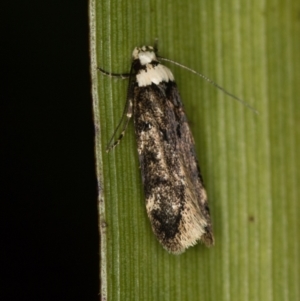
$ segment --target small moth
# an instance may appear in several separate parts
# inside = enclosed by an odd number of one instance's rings
[[[150,220],[153,231],[159,241],[168,252],[175,254],[180,254],[201,240],[206,246],[212,246],[214,242],[211,219],[208,205],[207,196],[196,155],[193,136],[189,127],[180,96],[172,72],[165,66],[160,63],[157,54],[157,50],[151,46],[136,47],[133,51],[131,69],[129,74],[117,74],[109,73],[100,68],[101,72],[107,75],[129,78],[129,82],[126,105],[122,119],[108,145],[107,151],[113,149],[123,137],[130,120],[133,116],[141,172],[144,190],[147,214]],[[204,76],[192,70],[191,71],[201,76],[228,94],[232,95]],[[124,126],[119,138],[114,140],[116,133],[120,126]],[[170,61],[184,68],[188,68],[172,61]]]
[[[114,142],[114,134],[108,146],[108,151],[115,147],[123,137],[129,121],[133,116],[141,172],[143,183],[147,213],[154,233],[161,244],[170,253],[179,254],[183,252],[189,247],[195,245],[200,239],[208,246],[213,245],[214,241],[207,197],[196,156],[193,137],[189,127],[177,87],[172,72],[158,61],[155,49],[151,46],[135,47],[132,55],[133,59],[130,74],[124,75],[129,77],[128,97],[125,112],[127,117],[124,121],[123,130],[119,138]]]

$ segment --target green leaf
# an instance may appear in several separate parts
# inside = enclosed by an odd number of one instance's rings
[[[300,4],[299,0],[251,1],[231,0],[201,1],[197,0],[183,1],[126,1],[90,0],[91,73],[96,141],[96,165],[99,184],[99,229],[101,237],[100,255],[101,300],[171,300],[205,300],[209,301],[238,300],[300,300],[300,234],[300,199],[298,187],[300,183],[300,128]],[[183,255],[175,256],[167,253],[158,242],[152,232],[146,212],[133,128],[131,123],[122,142],[108,155],[105,148],[121,117],[126,98],[127,81],[114,79],[97,72],[97,67],[116,73],[129,72],[132,51],[135,46],[152,45],[156,36],[159,40],[160,55],[175,60],[204,74],[229,91],[246,101],[260,112],[258,116],[244,106],[193,74],[176,66],[168,64],[175,76],[196,143],[197,153],[208,194],[216,242],[214,247],[209,249],[200,244],[187,250]]]

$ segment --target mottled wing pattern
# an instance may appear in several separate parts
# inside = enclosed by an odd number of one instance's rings
[[[206,194],[195,153],[193,137],[189,128],[177,88],[174,81],[158,83],[142,87],[135,86],[133,96],[133,113],[139,158],[145,194],[147,212],[154,232],[158,239],[169,252],[177,254],[181,253],[187,248],[196,244],[198,240],[202,240],[209,247],[214,241]]]

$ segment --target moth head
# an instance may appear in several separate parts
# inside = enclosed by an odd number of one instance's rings
[[[157,61],[157,58],[155,53],[155,49],[151,46],[143,46],[141,47],[137,47],[134,49],[132,54],[133,60],[139,60],[141,65],[145,65],[150,63],[153,61]]]

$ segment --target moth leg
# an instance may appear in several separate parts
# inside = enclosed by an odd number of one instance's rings
[[[128,79],[130,77],[130,73],[124,73],[120,74],[116,73],[113,73],[106,71],[103,69],[99,67],[97,69],[103,74],[110,77],[114,77],[122,79]]]
[[[106,153],[110,151],[118,145],[124,136],[130,120],[132,116],[132,108],[133,104],[132,103],[132,98],[128,99],[128,104],[126,110],[124,113],[122,118],[113,135],[106,149]],[[122,131],[118,139],[114,141],[114,138],[118,130],[123,123],[123,126]],[[126,111],[126,120],[125,117],[125,113]]]
[[[127,93],[126,103],[122,116],[121,120],[118,125],[113,134],[107,146],[106,151],[107,152],[111,151],[114,148],[118,145],[124,136],[130,120],[132,116],[133,107],[133,103],[132,101],[133,97],[134,85],[133,70],[133,66],[131,66],[131,68],[130,73],[121,74],[113,73],[108,72],[98,67],[98,71],[99,70],[105,75],[113,77],[117,77],[123,79],[129,78],[129,81]],[[117,140],[115,140],[115,136],[116,136],[119,129],[120,128],[122,128],[121,134]]]

